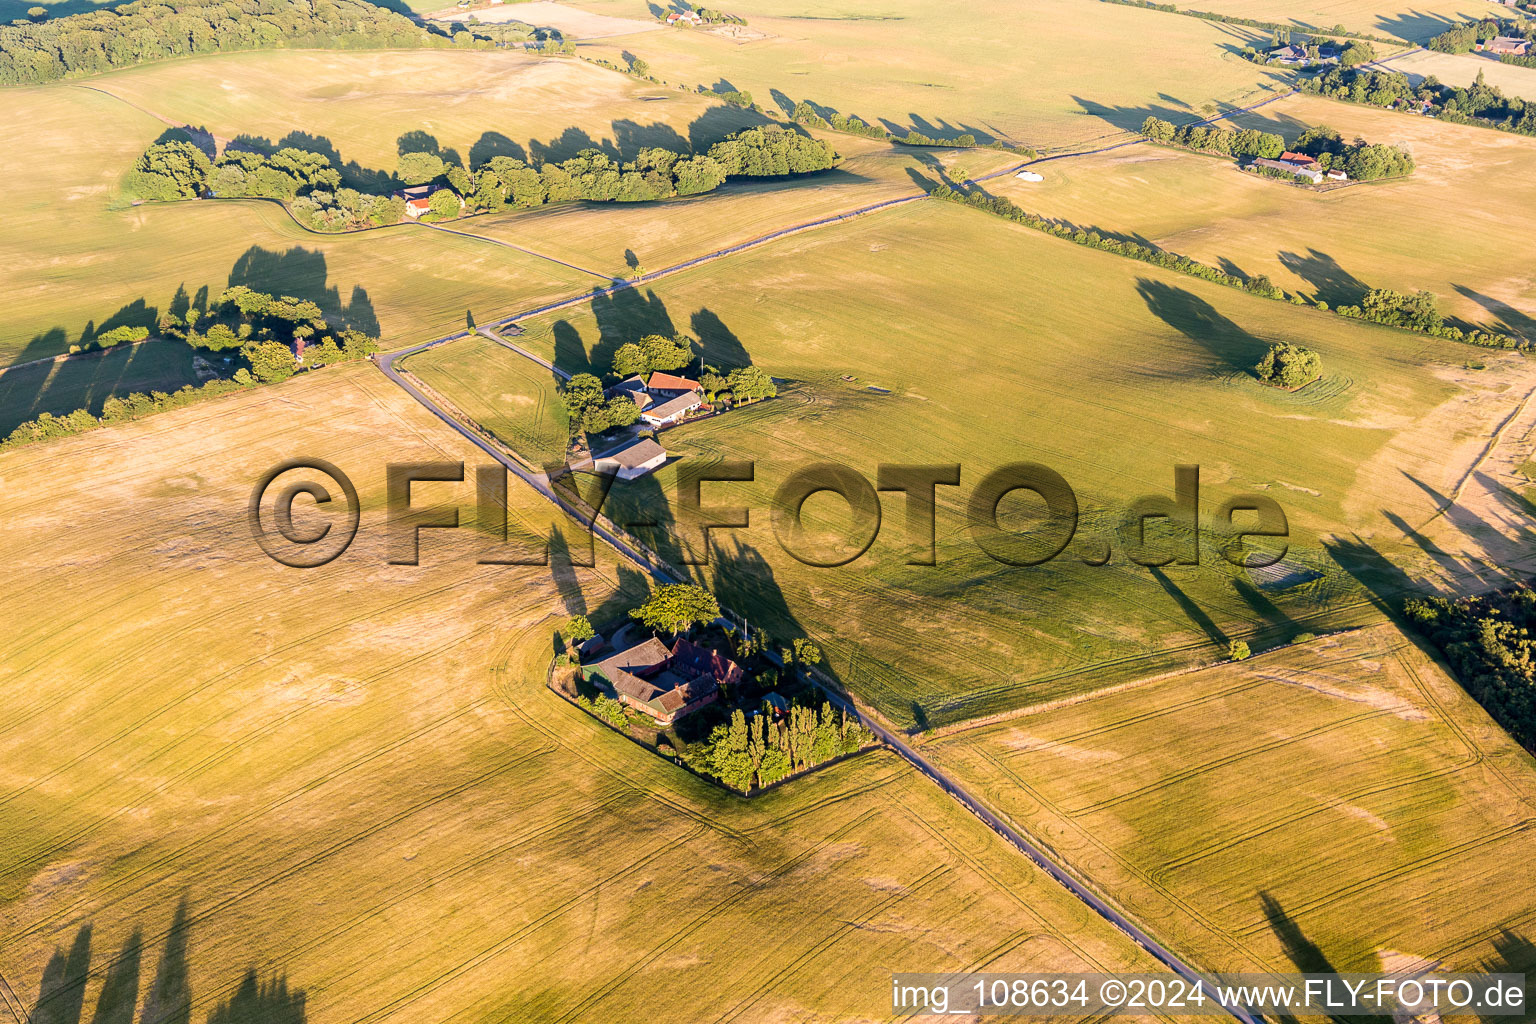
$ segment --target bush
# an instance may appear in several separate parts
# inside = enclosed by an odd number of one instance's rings
[[[1302,632],[1293,637],[1292,644],[1299,644],[1306,643],[1316,639],[1316,635],[1309,632]]]
[[[1235,640],[1230,643],[1229,650],[1229,655],[1232,661],[1236,661],[1247,660],[1251,655],[1251,651],[1247,642],[1242,640]]]
[[[1260,380],[1290,389],[1298,388],[1318,378],[1321,374],[1321,359],[1316,351],[1286,342],[1271,345],[1254,370]]]

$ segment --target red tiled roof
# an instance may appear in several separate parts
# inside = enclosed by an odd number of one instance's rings
[[[1286,151],[1282,154],[1279,159],[1284,161],[1309,165],[1317,162],[1316,158],[1303,153]]]
[[[660,371],[654,371],[650,377],[646,387],[652,390],[675,391],[692,391],[699,390],[700,386],[698,382],[687,378]]]

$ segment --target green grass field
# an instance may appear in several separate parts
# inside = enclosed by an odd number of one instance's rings
[[[1511,885],[1511,865],[1527,862],[1536,848],[1536,765],[1465,694],[1439,665],[1390,624],[1315,641],[1240,663],[1140,684],[931,742],[923,752],[1073,864],[1162,938],[1210,969],[1342,972],[1397,970],[1432,964],[1443,970],[1536,971],[1536,900],[1527,886]]]
[[[602,369],[618,344],[649,331],[681,330],[703,338],[706,360],[728,366],[752,361],[787,382],[779,400],[662,434],[668,451],[694,460],[755,459],[755,485],[719,485],[715,502],[753,507],[751,529],[721,536],[711,575],[726,602],[782,633],[805,631],[825,645],[837,676],[885,714],[909,727],[995,713],[1208,656],[1239,635],[1267,644],[1305,630],[1371,618],[1367,595],[1324,549],[1342,535],[1404,540],[1382,511],[1419,518],[1476,456],[1493,421],[1513,405],[1521,361],[1266,301],[1065,243],[968,210],[925,202],[807,233],[527,324],[520,342],[571,370]],[[869,554],[842,569],[811,569],[779,552],[768,513],[773,491],[794,467],[825,459],[846,462],[872,478],[878,463],[962,463],[960,493],[941,488],[937,568],[907,566],[898,497],[886,501],[886,526]],[[1207,512],[1232,493],[1267,489],[1290,515],[1294,558],[1323,572],[1321,580],[1284,593],[1266,592],[1207,550],[1205,565],[1153,574],[1118,555],[1108,566],[1089,568],[1128,501],[1145,494],[1170,494],[1176,463],[1200,464]],[[1011,461],[1043,461],[1067,478],[1084,510],[1083,526],[1063,559],[1040,567],[1008,569],[981,555],[968,536],[963,503],[982,474]],[[1325,380],[1295,394],[1266,389],[1246,372],[1268,341],[1302,336],[1324,355]],[[615,488],[608,511],[619,521],[643,520],[674,492],[675,467]],[[474,387],[478,402],[512,388],[491,377]],[[811,503],[812,518],[830,529],[834,498]],[[1491,369],[1462,370],[1473,353]],[[1415,433],[1421,417],[1436,440]]]
[[[562,462],[570,432],[552,374],[528,359],[477,335],[464,341],[428,350],[399,364],[441,396],[449,396],[462,413],[535,466]],[[492,381],[501,390],[485,391],[481,386]]]
[[[744,88],[766,106],[811,100],[907,131],[912,126],[928,135],[972,134],[1009,139],[1036,147],[1078,146],[1139,125],[1150,112],[1176,116],[1251,100],[1283,86],[1283,76],[1240,59],[1237,52],[1266,33],[1164,14],[1074,0],[1047,0],[1022,6],[997,0],[968,5],[962,10],[905,0],[894,3],[855,0],[827,9],[794,0],[756,0],[732,9],[749,21],[746,37],[679,29],[581,44],[581,49],[613,59],[624,49],[646,58],[654,74],[670,82]],[[599,13],[632,16],[645,10],[641,0],[591,0],[575,5]]]
[[[197,384],[192,350],[181,343],[152,341],[56,362],[45,362],[0,372],[0,438],[10,433],[18,424],[46,412],[61,415],[83,408],[99,416],[106,398],[138,392],[173,391],[186,384]]]
[[[1228,263],[1248,274],[1267,274],[1281,287],[1336,304],[1355,303],[1368,287],[1434,291],[1444,311],[1462,320],[1536,338],[1536,279],[1523,257],[1536,224],[1536,140],[1315,97],[1293,97],[1235,118],[1237,124],[1281,132],[1292,141],[1309,125],[1328,124],[1347,137],[1408,146],[1418,166],[1413,176],[1401,181],[1363,184],[1337,191],[1313,193],[1239,172],[1231,161],[1148,145],[1037,166],[1045,181],[1027,184],[1010,178],[988,184],[990,189],[1041,215],[1143,239],[1212,264]],[[1435,253],[1456,253],[1455,259],[1426,259]]]
[[[481,545],[468,530],[425,536],[420,566],[388,565],[382,496],[387,462],[485,459],[368,366],[358,364],[0,457],[0,528],[17,586],[5,588],[0,692],[11,711],[0,725],[0,970],[22,1011],[44,1021],[70,1000],[106,1021],[151,1001],[155,977],[178,978],[194,1021],[235,999],[234,1019],[289,1019],[277,991],[237,992],[247,969],[302,994],[309,1024],[385,1020],[886,1020],[892,969],[1149,970],[1152,962],[891,754],[868,754],[749,802],[732,797],[617,736],[543,687],[552,630],[573,612],[620,617],[645,590],[636,573],[614,567],[537,569],[475,565]],[[285,569],[259,553],[244,522],[249,490],[262,469],[295,452],[333,460],[362,492],[362,528],[350,551],[320,570]],[[510,510],[521,529],[544,532],[554,511],[514,486]],[[472,485],[417,485],[417,502],[473,504]],[[65,995],[36,1008],[43,991]]]

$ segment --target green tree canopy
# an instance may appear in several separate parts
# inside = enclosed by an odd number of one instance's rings
[[[443,175],[446,168],[443,160],[436,153],[420,152],[401,153],[398,159],[396,172],[400,179],[408,185],[417,185],[430,183]]]
[[[711,622],[720,616],[720,610],[714,595],[697,585],[685,584],[664,584],[658,587],[642,605],[630,612],[631,616],[651,628],[676,634],[685,632],[695,625]]]
[[[173,139],[149,147],[136,163],[126,182],[127,190],[139,198],[155,200],[167,200],[197,198],[207,187],[211,165],[205,153],[190,140]]]
[[[1287,342],[1272,344],[1254,370],[1261,380],[1289,388],[1297,388],[1318,378],[1321,374],[1321,359],[1318,353],[1310,349]]]

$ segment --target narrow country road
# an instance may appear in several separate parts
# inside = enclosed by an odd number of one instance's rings
[[[870,204],[851,211],[795,225],[626,281],[621,281],[503,318],[490,323],[373,358],[383,373],[431,413],[519,477],[572,518],[588,527],[587,519],[552,487],[547,476],[524,468],[432,400],[401,374],[394,364],[412,355],[478,333],[562,376],[570,376],[547,361],[506,340],[496,331],[516,326],[517,321],[571,307],[757,247],[786,236],[929,197],[922,193]],[[1106,921],[1110,923],[1165,967],[1193,984],[1202,975],[1097,894],[1031,840],[985,807],[980,800],[918,753],[898,735],[862,712],[825,680],[817,676],[816,683],[834,704],[857,717],[884,743]],[[597,520],[589,525],[594,534],[657,581],[664,583],[684,582],[668,566],[654,562]],[[1242,1006],[1221,1004],[1228,1013],[1243,1024],[1263,1024],[1262,1020]],[[986,177],[1015,172],[1021,164]]]

